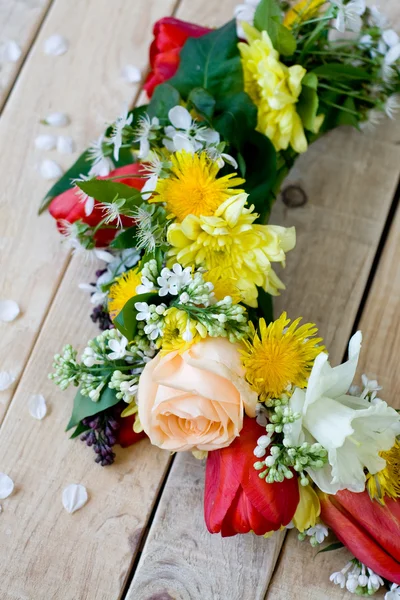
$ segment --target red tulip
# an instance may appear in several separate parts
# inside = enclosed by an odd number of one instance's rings
[[[79,219],[92,227],[97,226],[104,217],[101,203],[95,201],[94,208],[90,215],[85,215],[85,205],[81,202],[79,197],[76,192],[78,188],[74,187],[56,196],[51,202],[49,208],[49,212],[57,222],[57,226],[60,232],[63,233],[64,227],[63,222],[73,223]],[[133,175],[140,174],[143,169],[142,165],[138,163],[134,163],[116,169],[110,172],[109,177],[98,177],[98,179],[105,179],[116,176],[126,175],[128,177],[116,180],[119,182],[134,188],[141,190],[145,182],[144,178],[130,177],[128,175]],[[118,230],[111,229],[99,229],[94,236],[96,245],[101,247],[109,245]],[[129,227],[135,223],[130,217],[122,216],[121,220],[124,227]],[[117,225],[115,221],[109,225]]]
[[[275,531],[288,524],[294,516],[299,500],[298,482],[296,477],[286,479],[281,483],[268,483],[259,477],[259,473],[253,466],[257,460],[253,452],[261,435],[265,435],[265,428],[258,425],[255,419],[245,417],[243,429],[240,434],[229,447],[210,452],[207,457],[205,491],[205,519],[208,530],[212,533],[220,533],[224,537],[252,531],[259,536],[268,532]]]
[[[331,528],[337,537],[350,551],[356,558],[379,575],[394,583],[400,584],[400,501],[385,498],[385,505],[382,505],[375,500],[371,500],[367,491],[360,493],[355,493],[345,490],[333,495],[320,494],[321,508],[321,518],[324,523]]]
[[[168,80],[174,76],[179,66],[179,57],[181,49],[188,38],[195,38],[200,37],[211,31],[210,29],[193,24],[171,17],[167,17],[161,19],[155,23],[153,31],[154,35],[154,39],[150,48],[150,60],[151,70],[145,82],[144,87],[149,97],[151,97],[156,86]]]
[[[135,420],[136,416],[137,415],[133,414],[126,417],[120,417],[118,420],[119,424],[119,428],[117,431],[117,442],[121,447],[125,448],[134,444],[140,440],[146,437],[145,432],[135,433],[133,427]]]

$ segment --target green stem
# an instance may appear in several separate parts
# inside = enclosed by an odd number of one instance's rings
[[[347,90],[334,87],[326,84],[320,83],[319,82],[319,87],[322,88],[336,92],[342,94],[356,98],[375,105],[375,101],[371,99],[356,92],[351,92]]]
[[[335,103],[327,101],[328,100],[323,99],[323,102],[326,104],[344,112],[346,112],[355,116],[358,118],[360,117],[359,113],[350,109],[346,108]]]

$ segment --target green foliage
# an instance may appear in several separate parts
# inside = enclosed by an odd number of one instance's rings
[[[201,87],[199,87],[192,90],[191,91],[187,99],[188,103],[188,109],[194,108],[198,114],[204,118],[209,121],[213,116],[215,108],[216,102],[213,96],[205,89]]]
[[[318,78],[326,78],[333,82],[334,81],[348,81],[352,82],[357,81],[370,81],[370,73],[364,69],[350,65],[339,63],[328,63],[313,69],[312,73],[318,76]]]
[[[213,121],[214,128],[222,135],[223,139],[227,141],[239,150],[246,140],[248,134],[256,129],[257,125],[257,109],[249,97],[245,92],[242,91],[236,94],[232,94],[223,98],[218,101],[216,109],[216,116]]]
[[[339,541],[330,544],[324,548],[318,551],[315,556],[319,555],[318,554],[332,551],[340,549],[344,547],[344,544],[343,544]]]
[[[130,299],[125,305],[113,322],[115,327],[120,331],[120,333],[130,341],[134,338],[137,330],[138,324],[136,317],[138,311],[134,308],[137,302],[144,302],[149,303],[149,300],[156,300],[159,295],[152,293],[144,293],[136,296]]]
[[[74,400],[73,411],[69,422],[65,431],[67,431],[76,426],[84,419],[103,411],[117,404],[119,400],[116,396],[115,391],[106,386],[102,390],[99,400],[96,402],[92,401],[89,397],[83,395],[78,391]]]
[[[268,324],[274,320],[273,311],[273,299],[271,295],[267,293],[264,289],[259,287],[258,290],[258,312],[262,318],[264,318],[267,324]]]
[[[157,117],[161,123],[165,123],[168,119],[168,114],[171,108],[180,104],[180,93],[169,83],[163,83],[156,87],[146,111],[150,118]]]
[[[109,246],[112,248],[121,250],[125,249],[134,248],[136,245],[136,233],[137,229],[136,226],[133,226],[123,230],[119,233],[116,236]]]
[[[255,27],[260,31],[265,30],[268,34],[275,49],[284,56],[292,56],[296,50],[296,40],[291,31],[282,24],[282,13],[276,0],[261,0],[256,10],[254,21]]]
[[[143,201],[141,192],[134,188],[125,184],[110,180],[92,179],[88,181],[77,182],[78,187],[84,191],[89,196],[95,198],[98,202],[105,203],[111,203],[117,199],[125,199],[123,210],[135,208]]]
[[[315,130],[315,120],[317,116],[319,105],[319,100],[317,91],[318,83],[318,79],[315,73],[307,73],[302,80],[302,90],[296,109],[302,120],[305,129],[314,132]]]

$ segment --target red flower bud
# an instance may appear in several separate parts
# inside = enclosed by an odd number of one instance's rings
[[[258,425],[255,419],[245,417],[243,427],[240,434],[229,447],[210,452],[207,457],[204,508],[207,528],[212,533],[220,533],[224,537],[252,531],[258,535],[263,535],[271,531],[275,531],[288,524],[294,516],[299,500],[298,480],[295,476],[291,479],[286,479],[281,483],[268,483],[259,477],[259,473],[253,466],[257,459],[253,453],[259,437],[265,434],[265,428]]]

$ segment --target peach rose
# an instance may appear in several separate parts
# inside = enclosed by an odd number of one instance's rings
[[[181,355],[174,351],[162,356],[158,354],[144,369],[139,382],[138,397],[139,417],[144,430],[154,445],[170,451],[203,450],[210,451],[229,446],[242,429],[244,410],[249,417],[255,417],[257,394],[253,391],[245,380],[238,345],[232,344],[224,338],[206,338],[193,346]]]

